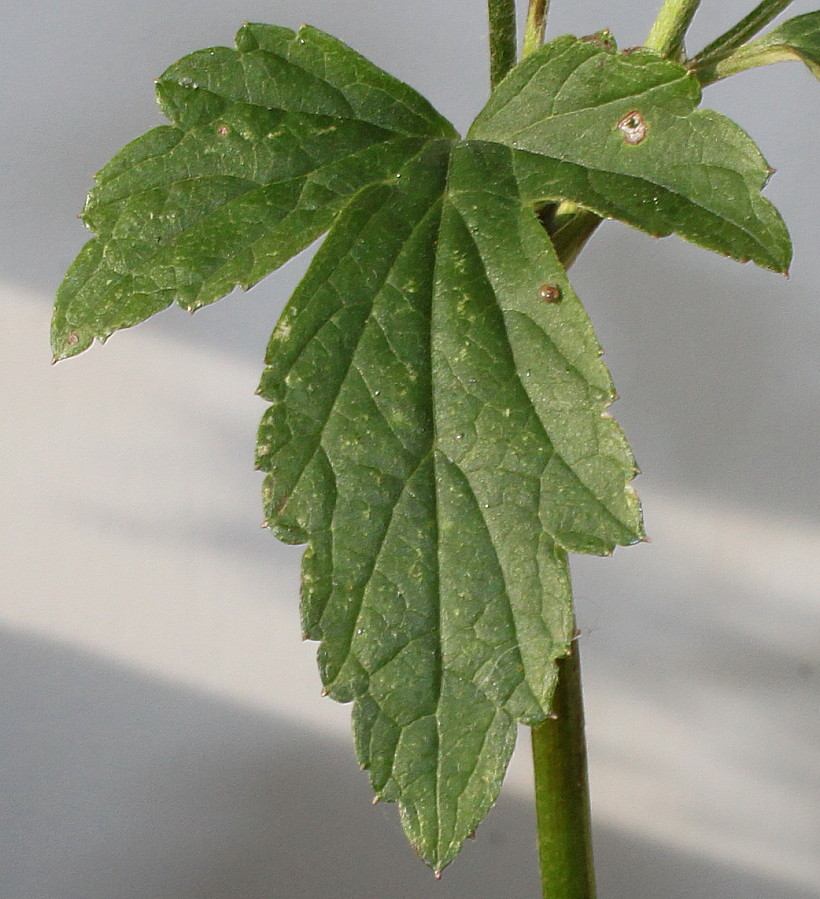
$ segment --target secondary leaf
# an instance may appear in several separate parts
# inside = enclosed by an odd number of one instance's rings
[[[820,79],[820,11],[815,11],[791,19],[774,29],[766,35],[749,45],[750,50],[752,45],[761,51],[776,49],[790,53],[794,58],[805,63],[815,77]]]
[[[157,82],[157,100],[174,127],[158,127],[125,147],[99,174],[83,213],[84,222],[99,235],[87,244],[67,274],[58,294],[51,337],[55,359],[74,355],[118,329],[134,325],[175,302],[190,311],[223,297],[238,285],[247,288],[285,262],[325,232],[348,198],[367,183],[397,174],[431,137],[453,136],[453,129],[424,99],[337,40],[307,26],[296,33],[272,26],[246,25],[237,33],[236,50],[217,48],[196,52],[172,66]]]
[[[781,272],[787,270],[791,254],[790,239],[778,212],[759,194],[772,172],[753,142],[734,122],[712,111],[695,109],[702,96],[697,79],[683,66],[642,49],[620,53],[596,43],[565,36],[550,42],[519,65],[498,88],[469,131],[471,137],[505,144],[520,151],[515,163],[529,190],[547,200],[570,199],[600,215],[616,218],[659,237],[674,232],[700,246]]]
[[[639,507],[628,484],[635,467],[619,427],[603,412],[614,396],[592,331],[526,195],[520,194],[509,150],[495,144],[431,144],[399,182],[362,191],[336,223],[273,334],[261,394],[272,403],[259,433],[259,463],[269,473],[265,489],[269,524],[282,539],[311,542],[305,556],[303,610],[306,636],[323,641],[319,657],[324,683],[334,699],[354,700],[357,750],[381,796],[399,801],[407,833],[425,859],[437,869],[446,865],[495,800],[513,745],[516,721],[541,721],[549,711],[557,658],[566,654],[574,629],[565,550],[605,553],[642,537]],[[561,294],[560,303],[546,302],[538,290],[546,282]]]

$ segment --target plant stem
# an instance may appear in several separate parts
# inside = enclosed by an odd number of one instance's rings
[[[593,212],[583,209],[569,201],[564,201],[558,205],[554,214],[550,233],[552,242],[558,257],[565,269],[569,269],[589,239],[602,221],[601,217]]]
[[[571,648],[571,654],[558,662],[558,682],[553,703],[553,717],[532,728],[532,748],[535,777],[535,797],[541,881],[544,899],[595,899],[596,894],[592,851],[591,822],[580,671],[580,659],[576,641]]]
[[[656,20],[645,43],[646,47],[654,50],[666,57],[673,58],[680,56],[683,45],[684,37],[694,15],[700,4],[701,0],[665,0]]]
[[[522,58],[526,58],[531,53],[543,46],[547,18],[549,9],[549,0],[530,0],[529,4],[522,50]]]
[[[734,26],[714,40],[691,60],[690,64],[697,68],[700,62],[707,60],[714,62],[727,56],[735,49],[739,47],[756,34],[789,5],[794,0],[764,0],[755,9]]]
[[[491,87],[494,89],[516,63],[516,19],[515,0],[488,0]]]
[[[730,54],[717,58],[704,60],[692,71],[702,86],[707,86],[717,81],[753,68],[782,62],[801,61],[801,57],[791,48],[776,40],[769,40],[768,34],[739,48]]]
[[[572,643],[571,654],[558,662],[558,679],[553,704],[553,717],[532,728],[532,742],[537,830],[541,884],[543,899],[595,899],[596,893],[591,834],[591,818],[578,643]],[[601,221],[600,217],[565,200],[552,210],[549,219],[543,219],[561,261],[568,269]],[[685,33],[701,0],[665,0],[645,45],[669,57],[680,57]],[[524,55],[536,48],[542,34],[538,2],[531,0],[524,46]]]

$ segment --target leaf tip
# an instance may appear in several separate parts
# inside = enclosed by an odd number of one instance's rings
[[[67,332],[55,329],[52,336],[51,348],[53,353],[52,364],[79,354],[88,348],[93,341],[93,337],[87,337],[83,336],[76,330],[72,330]]]

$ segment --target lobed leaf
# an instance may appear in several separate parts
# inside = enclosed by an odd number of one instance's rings
[[[574,632],[567,552],[605,553],[643,538],[640,507],[630,484],[636,466],[622,433],[605,410],[615,395],[591,326],[535,210],[547,201],[568,200],[660,235],[674,231],[705,246],[781,270],[789,261],[788,236],[775,210],[758,194],[768,175],[764,160],[746,135],[720,115],[694,110],[701,93],[692,75],[646,50],[617,55],[611,42],[560,38],[529,57],[502,82],[464,140],[416,93],[321,31],[247,25],[237,35],[236,49],[215,48],[190,55],[170,68],[156,84],[159,103],[171,122],[132,142],[101,171],[83,216],[98,235],[84,247],[59,290],[53,328],[54,354],[67,357],[175,302],[191,310],[258,280],[330,229],[271,337],[260,392],[271,404],[260,427],[257,453],[269,526],[282,541],[304,544],[302,614],[305,636],[318,641],[321,677],[333,699],[353,702],[356,751],[379,796],[399,803],[404,826],[421,855],[438,870],[447,864],[496,799],[520,722],[537,723],[549,713],[558,659],[567,654]]]
[[[696,78],[682,66],[642,48],[620,54],[613,48],[567,36],[551,41],[520,64],[501,84],[468,132],[472,138],[501,143],[520,151],[516,164],[529,193],[546,200],[570,199],[602,216],[616,218],[659,237],[673,232],[700,246],[777,271],[786,271],[792,254],[788,233],[776,209],[759,194],[772,172],[752,140],[732,121],[712,111],[696,109],[702,95]]]
[[[169,68],[157,83],[157,100],[174,127],[161,126],[126,146],[99,174],[83,213],[84,222],[99,235],[84,247],[58,291],[51,340],[56,359],[74,355],[116,330],[136,324],[175,302],[191,311],[220,298],[238,286],[248,288],[311,243],[325,231],[352,194],[373,181],[395,176],[431,137],[453,136],[453,129],[421,96],[330,36],[306,26],[297,33],[271,26],[246,25],[237,34],[236,49],[214,48],[194,53]]]

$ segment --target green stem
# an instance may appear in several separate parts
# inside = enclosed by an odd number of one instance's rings
[[[522,58],[525,58],[543,45],[550,0],[530,0],[529,4],[522,50]]]
[[[595,899],[596,894],[591,833],[591,822],[579,655],[575,642],[570,655],[558,662],[558,681],[553,702],[553,717],[532,728],[532,742],[538,846],[543,899]],[[601,218],[569,201],[542,210],[543,220],[562,263],[568,269],[600,222]],[[667,56],[679,56],[685,34],[701,0],[666,0],[647,41],[647,46]],[[524,54],[533,50],[541,31],[532,1],[527,25],[533,24],[524,45]]]
[[[558,662],[558,682],[553,703],[553,717],[532,728],[532,747],[535,778],[535,796],[541,881],[544,899],[595,899],[596,894],[592,850],[591,823],[580,671],[580,660],[576,641],[572,646],[572,654]]]
[[[593,212],[582,209],[575,204],[568,201],[564,201],[558,205],[553,217],[551,228],[551,239],[558,256],[564,268],[568,269],[572,265],[587,242],[602,221],[601,217]]]
[[[778,42],[770,42],[766,36],[739,48],[731,54],[714,60],[704,60],[699,67],[692,69],[701,86],[707,86],[717,81],[753,68],[782,62],[803,61],[799,55],[790,47]]]
[[[515,0],[488,0],[491,87],[494,89],[516,63],[516,19]]]
[[[695,68],[707,60],[714,62],[725,57],[755,35],[789,5],[794,0],[764,0],[755,9],[734,26],[714,40],[691,60],[690,64]]]
[[[675,58],[681,55],[685,34],[702,0],[665,0],[656,20],[645,43],[646,47],[656,51],[666,57]]]

